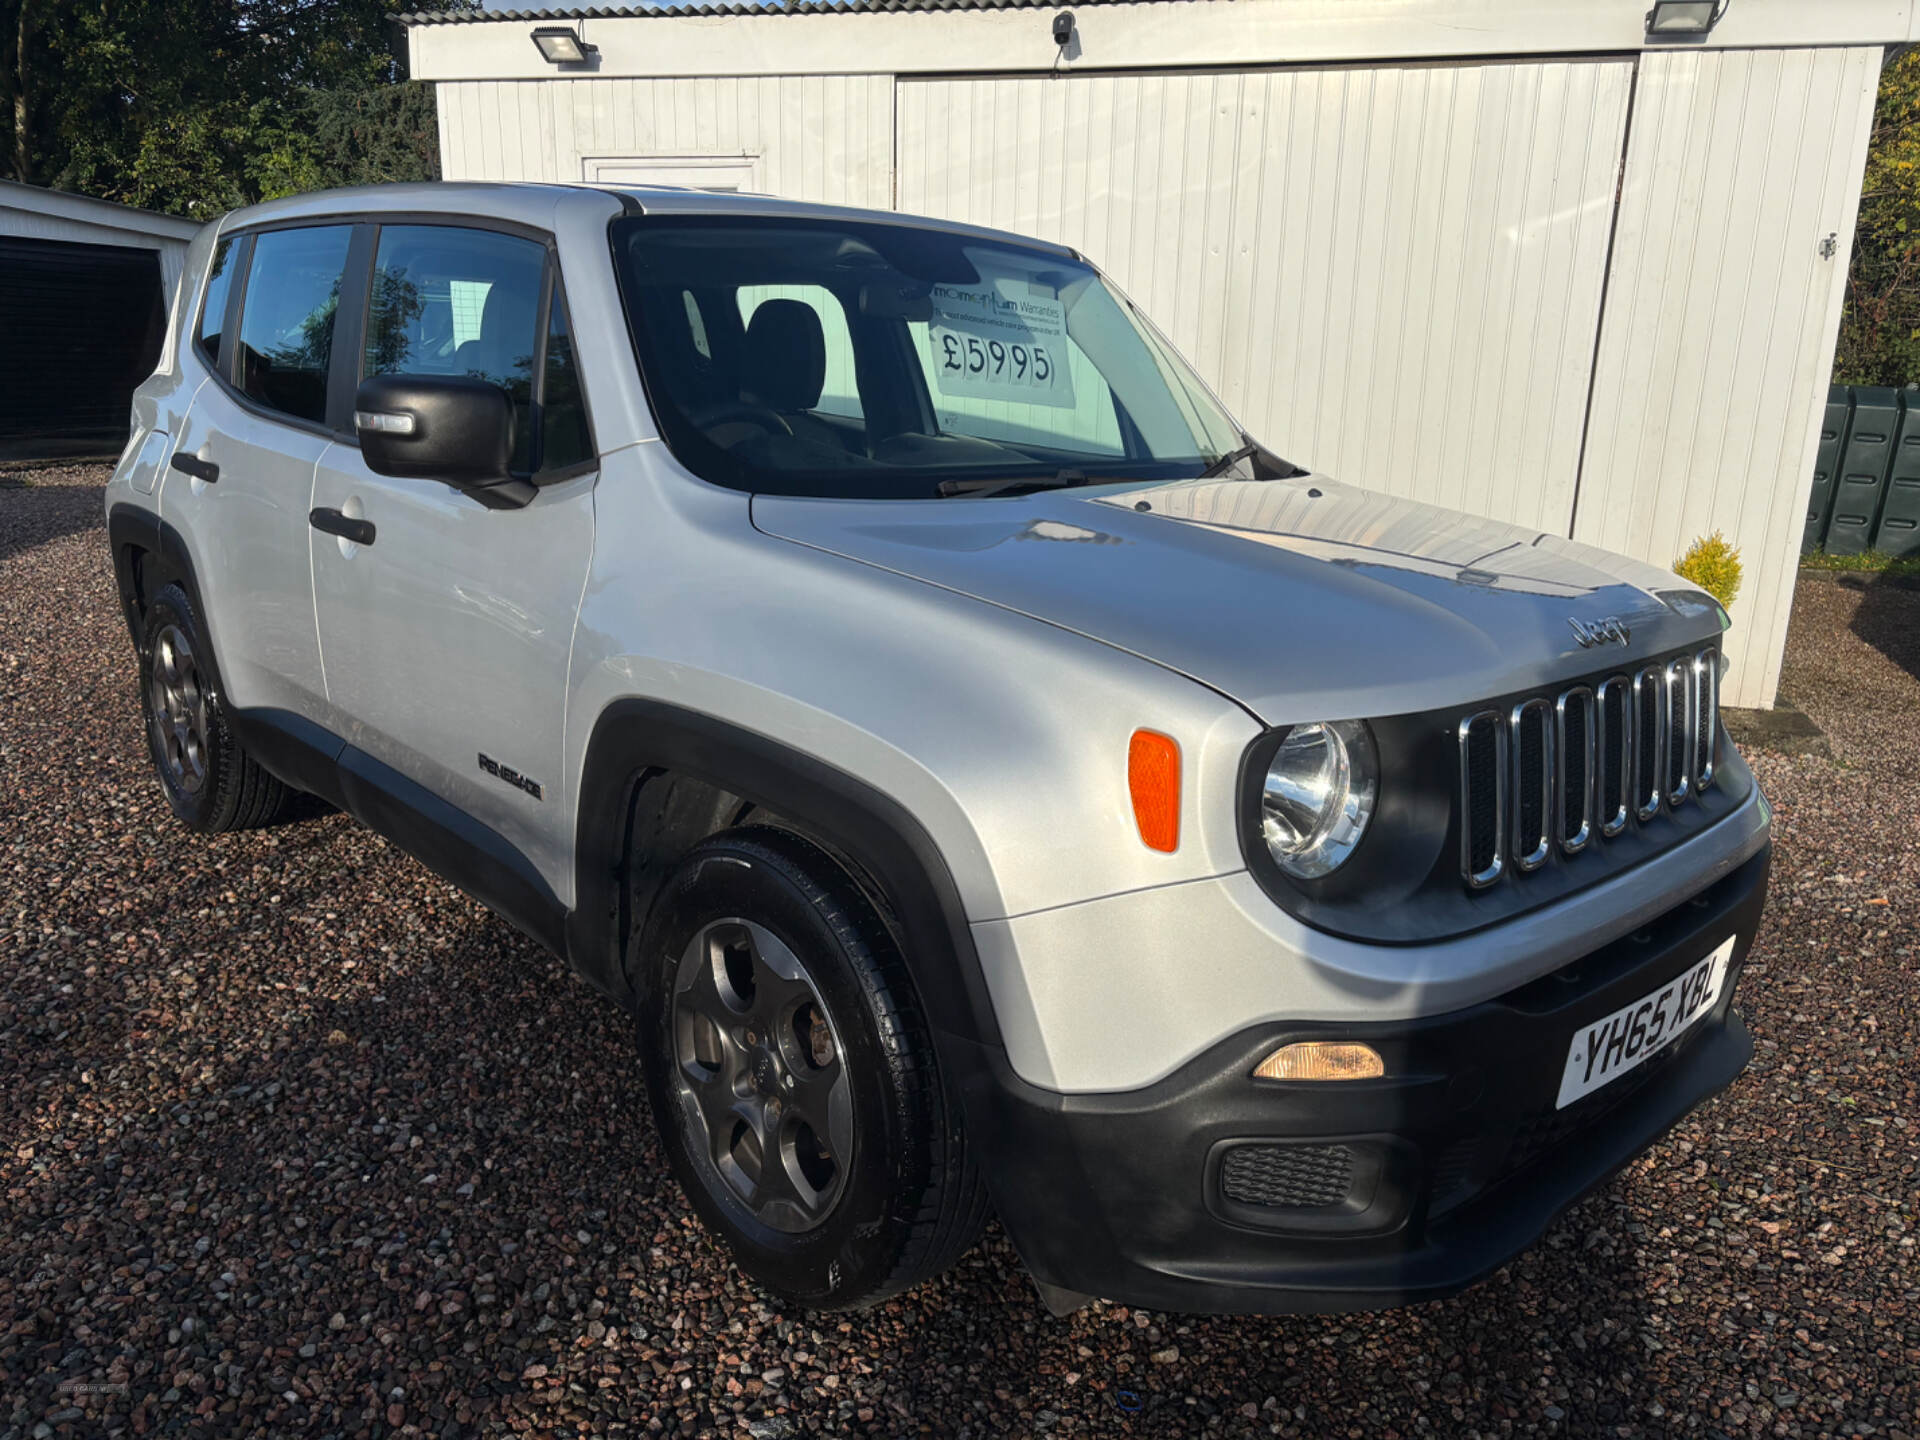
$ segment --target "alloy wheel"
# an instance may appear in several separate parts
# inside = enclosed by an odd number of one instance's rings
[[[853,1157],[852,1098],[838,1035],[814,982],[793,950],[762,925],[731,917],[708,924],[695,935],[679,959],[673,986],[674,1079],[697,1163],[761,1223],[788,1234],[810,1230],[825,1220],[835,1206]]]
[[[148,693],[149,716],[163,764],[172,783],[186,793],[198,793],[207,781],[208,763],[209,698],[188,637],[180,628],[169,623],[161,629],[154,642]]]

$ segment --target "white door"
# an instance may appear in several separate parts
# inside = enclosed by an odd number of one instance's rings
[[[897,102],[898,208],[1040,235],[1073,245],[1108,272],[1160,324],[1248,427],[1286,457],[1358,484],[1563,533],[1570,525],[1581,433],[1633,67],[1632,60],[1397,66],[1210,74],[901,80]]]
[[[619,185],[684,187],[730,193],[758,191],[759,156],[744,153],[729,155],[587,156],[582,159],[583,178],[590,182]]]
[[[563,303],[557,295],[542,329],[548,258],[545,246],[524,237],[456,227],[393,225],[379,230],[364,359],[366,373],[476,374],[502,384],[516,404],[516,467],[536,480],[535,496],[524,507],[495,509],[438,481],[376,476],[353,445],[336,444],[320,459],[312,503],[373,525],[373,540],[363,545],[317,529],[310,531],[313,581],[328,689],[349,742],[506,838],[560,889],[570,851],[562,761],[569,652],[594,537],[593,490],[596,474]]]
[[[1744,552],[1745,578],[1725,644],[1731,662],[1722,703],[1744,707],[1771,705],[1781,664],[1803,524],[1837,333],[1882,57],[1877,48],[1666,52],[1643,56],[1635,100],[1631,148],[1599,351],[1574,538],[1669,566],[1692,539],[1717,529]]]

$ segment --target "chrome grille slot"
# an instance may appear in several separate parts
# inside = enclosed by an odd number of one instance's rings
[[[1556,741],[1561,773],[1558,839],[1563,852],[1572,855],[1587,846],[1593,834],[1594,782],[1594,693],[1583,686],[1568,690],[1559,697],[1556,706]]]
[[[1538,697],[1515,706],[1509,719],[1512,731],[1511,749],[1514,755],[1513,853],[1515,866],[1524,873],[1535,870],[1545,863],[1552,849],[1551,822],[1555,784],[1554,750],[1551,725],[1553,709],[1547,700]]]
[[[1663,682],[1668,723],[1668,761],[1666,770],[1668,808],[1677,808],[1691,798],[1693,792],[1692,769],[1696,754],[1696,737],[1693,662],[1685,657],[1670,661],[1665,668]]]
[[[1602,836],[1609,839],[1625,830],[1632,812],[1633,736],[1630,680],[1622,674],[1606,679],[1596,690],[1596,725],[1598,762],[1596,766],[1597,808]]]
[[[1524,698],[1506,712],[1484,709],[1459,720],[1456,733],[1460,767],[1459,814],[1462,874],[1470,888],[1485,888],[1512,870],[1525,875],[1546,865],[1557,849],[1568,863],[1599,841],[1619,837],[1634,821],[1645,825],[1696,797],[1713,783],[1717,753],[1719,654],[1713,646],[1567,689],[1556,695]]]
[[[1662,668],[1649,665],[1636,673],[1632,680],[1635,760],[1632,800],[1636,819],[1643,823],[1658,815],[1662,804],[1662,780],[1665,772],[1668,708],[1664,702]]]
[[[1457,728],[1461,763],[1461,858],[1463,875],[1470,886],[1480,889],[1495,882],[1504,871],[1507,750],[1507,736],[1498,711],[1487,710],[1463,719]]]
[[[1718,684],[1720,676],[1717,651],[1709,647],[1700,651],[1693,658],[1697,724],[1694,752],[1694,781],[1696,789],[1703,791],[1711,786],[1715,775],[1718,731]]]

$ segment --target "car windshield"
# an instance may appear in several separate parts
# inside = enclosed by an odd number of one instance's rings
[[[1061,251],[903,223],[655,216],[619,221],[613,243],[645,385],[667,443],[694,473],[733,488],[796,495],[915,499],[1000,488],[993,482],[1067,483],[1193,477],[1242,446],[1244,437],[1179,357],[1091,267]]]

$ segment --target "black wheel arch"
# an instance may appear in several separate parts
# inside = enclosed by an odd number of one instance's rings
[[[142,644],[145,612],[155,595],[169,583],[179,583],[192,601],[200,625],[207,630],[206,654],[200,658],[212,675],[215,686],[224,692],[218,664],[212,617],[198,589],[195,568],[185,538],[155,511],[123,501],[112,504],[107,517],[108,535],[124,619],[135,648]]]
[[[630,1000],[632,987],[622,968],[628,938],[646,920],[640,909],[652,891],[645,875],[629,884],[631,838],[642,806],[641,828],[662,816],[667,829],[686,824],[695,841],[721,826],[728,814],[752,814],[798,830],[841,862],[897,928],[907,967],[936,1035],[999,1048],[1000,1040],[983,972],[951,870],[933,838],[905,806],[862,780],[783,743],[718,718],[655,699],[629,698],[609,703],[595,722],[582,772],[576,826],[576,903],[567,923],[569,962],[597,987]],[[698,791],[675,797],[674,779],[697,781]],[[662,870],[679,857],[664,852],[657,857]],[[665,781],[667,789],[650,793],[649,786]],[[690,812],[675,817],[676,803]]]

